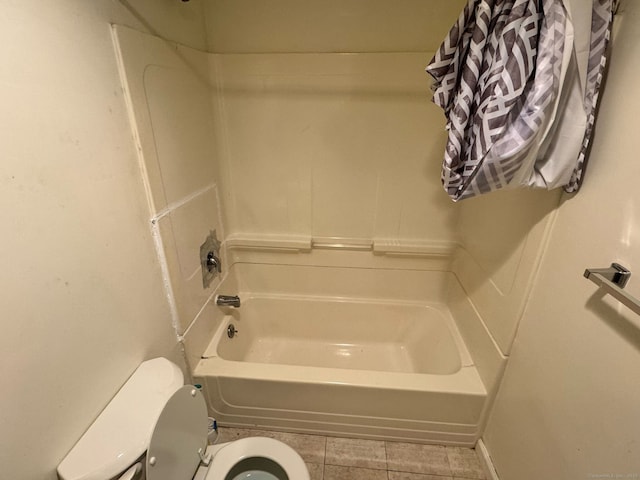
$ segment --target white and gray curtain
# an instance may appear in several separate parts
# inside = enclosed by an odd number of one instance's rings
[[[613,13],[613,0],[468,0],[466,7],[425,70],[433,77],[433,101],[444,110],[447,120],[448,138],[442,170],[442,182],[450,197],[455,201],[503,188],[536,187],[551,189],[563,186],[568,193],[579,190],[585,169],[605,66]]]

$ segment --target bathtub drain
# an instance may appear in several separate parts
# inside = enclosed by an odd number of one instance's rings
[[[227,330],[227,336],[230,338],[234,338],[234,337],[238,331],[233,324],[229,324]]]

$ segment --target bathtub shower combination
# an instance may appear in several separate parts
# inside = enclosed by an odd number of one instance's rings
[[[472,446],[479,438],[524,308],[559,197],[548,192],[502,191],[455,205],[442,193],[439,178],[426,173],[439,171],[445,138],[442,111],[428,102],[423,67],[433,52],[289,53],[208,53],[184,47],[124,26],[112,27],[117,56],[149,202],[157,256],[165,278],[175,326],[195,381],[203,385],[209,411],[222,425],[357,437]],[[213,232],[222,243],[218,256],[200,248]],[[437,1],[455,20],[464,2]],[[208,267],[220,274],[203,283],[197,274]],[[240,296],[240,305],[231,297],[216,305],[214,295]]]
[[[237,288],[242,302],[239,308],[219,307],[222,316],[194,371],[195,380],[205,385],[210,409],[221,423],[240,427],[259,427],[316,433],[466,445],[473,445],[478,438],[488,398],[487,389],[454,316],[464,317],[462,325],[481,324],[454,275],[449,272],[236,263],[218,290],[222,293]]]

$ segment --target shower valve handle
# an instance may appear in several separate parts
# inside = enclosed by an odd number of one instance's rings
[[[207,268],[209,272],[218,271],[216,272],[221,273],[221,264],[220,260],[212,251],[208,252],[206,262]]]

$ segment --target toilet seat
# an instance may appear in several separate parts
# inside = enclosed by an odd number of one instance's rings
[[[212,448],[207,449],[208,428],[206,403],[201,392],[194,387],[186,385],[180,388],[170,397],[159,416],[152,434],[146,457],[146,480],[192,480],[202,463],[210,462],[204,480],[225,480],[233,468],[244,460],[254,458],[265,458],[274,463],[277,470],[285,473],[289,480],[309,480],[308,472],[303,460],[291,447],[275,439],[260,437],[254,437],[242,439]],[[208,452],[215,449],[213,456]]]
[[[167,401],[158,418],[150,440],[146,458],[146,480],[191,480],[201,462],[200,455],[204,456],[207,445],[207,436],[208,432],[206,403],[201,392],[193,386],[187,385],[177,390]]]
[[[265,458],[279,465],[286,474],[289,480],[309,480],[309,475],[305,463],[295,450],[281,442],[270,438],[260,437],[251,437],[234,441],[221,448],[215,455],[204,480],[224,480],[233,467],[243,460],[255,457]]]

